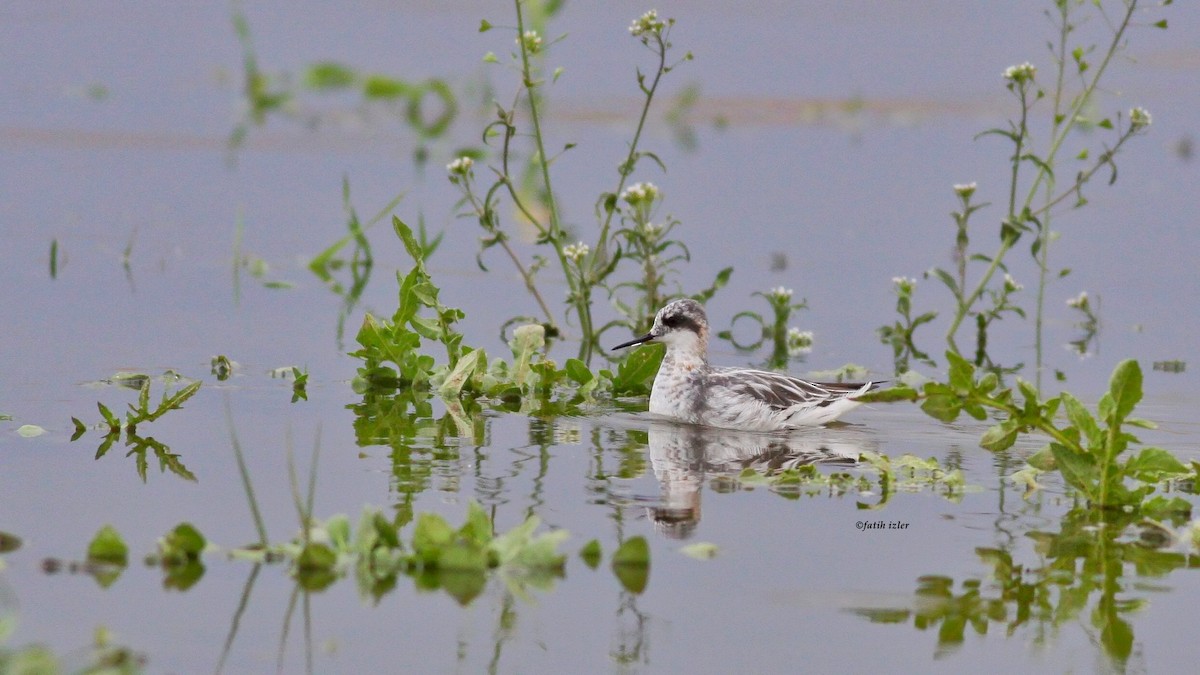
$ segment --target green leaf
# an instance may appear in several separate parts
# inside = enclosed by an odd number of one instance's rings
[[[486,357],[482,350],[477,349],[471,351],[460,358],[452,371],[447,375],[438,392],[444,397],[457,397],[465,385],[477,370],[481,372],[487,370]]]
[[[197,559],[206,546],[206,540],[200,532],[190,523],[185,522],[179,524],[169,533],[165,536],[163,541],[164,555],[171,553],[177,554],[186,559]]]
[[[1101,441],[1103,434],[1095,420],[1081,402],[1068,392],[1064,392],[1060,396],[1063,408],[1072,425],[1088,440],[1089,445],[1095,445]]]
[[[974,373],[974,366],[960,355],[952,350],[947,350],[945,354],[950,365],[949,376],[949,383],[951,387],[960,392],[966,392],[972,389]]]
[[[598,539],[592,539],[583,546],[579,553],[580,557],[589,568],[594,569],[599,565],[602,557],[602,549]]]
[[[486,32],[493,27],[491,23],[485,19],[481,19],[480,25],[478,29],[480,33]]]
[[[89,561],[113,564],[123,566],[127,564],[128,558],[128,549],[118,531],[110,525],[105,525],[97,533],[89,545],[87,551],[87,557]]]
[[[442,549],[448,545],[454,539],[455,533],[453,529],[441,516],[433,513],[419,513],[414,530],[412,544],[415,553],[428,564],[437,561]]]
[[[631,593],[640,594],[647,586],[649,571],[649,548],[644,536],[635,536],[624,541],[612,556],[612,569],[623,587]]]
[[[1021,425],[1016,421],[1011,419],[990,427],[980,440],[980,445],[986,449],[995,452],[1007,449],[1015,443]]]
[[[1052,443],[1050,447],[1057,465],[1064,479],[1067,483],[1081,492],[1090,500],[1094,500],[1096,494],[1098,470],[1094,458],[1090,455],[1078,453],[1058,443]]]
[[[366,78],[363,85],[363,95],[369,99],[375,99],[392,100],[409,96],[414,90],[413,86],[400,80],[381,75],[371,75]]]
[[[943,422],[953,422],[958,416],[962,409],[962,399],[947,385],[934,382],[926,383],[924,390],[925,400],[920,407],[927,414]]]
[[[337,554],[331,547],[323,543],[315,542],[309,542],[301,551],[296,560],[296,567],[301,573],[324,572],[331,572],[335,566],[337,561]]]
[[[613,395],[634,394],[645,394],[649,389],[648,383],[655,377],[661,362],[665,350],[660,345],[642,345],[636,349],[623,361],[618,365],[618,369],[613,381]]]
[[[872,391],[862,395],[855,397],[855,400],[864,403],[880,403],[900,401],[916,401],[919,397],[918,392],[910,387],[901,385],[894,387]]]
[[[309,89],[329,91],[347,88],[355,82],[356,75],[353,70],[341,64],[329,61],[325,61],[310,65],[304,75],[304,84]]]
[[[466,520],[458,533],[468,540],[482,547],[490,543],[493,537],[492,521],[479,503],[472,499],[468,506],[468,511]]]
[[[565,362],[565,370],[568,377],[577,384],[584,385],[591,381],[595,377],[588,368],[580,359],[570,358]]]
[[[486,550],[477,544],[463,539],[459,539],[441,549],[436,565],[439,570],[467,571],[484,572],[488,567],[488,560]]]
[[[1140,366],[1136,360],[1128,359],[1118,364],[1111,378],[1109,391],[1114,406],[1110,414],[1105,415],[1105,421],[1111,426],[1118,426],[1126,419],[1143,396],[1142,386],[1143,378]]]
[[[1139,454],[1129,459],[1125,465],[1125,470],[1133,477],[1144,482],[1157,482],[1169,476],[1189,474],[1191,472],[1177,458],[1165,449],[1154,447],[1143,448]]]

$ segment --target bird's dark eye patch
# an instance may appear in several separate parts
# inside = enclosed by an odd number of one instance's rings
[[[682,323],[682,316],[675,314],[664,316],[662,322],[664,326],[671,328],[678,328]]]

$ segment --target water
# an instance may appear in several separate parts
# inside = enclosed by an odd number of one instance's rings
[[[363,413],[349,383],[358,362],[346,356],[364,309],[390,315],[397,299],[392,273],[408,260],[385,226],[370,232],[377,267],[339,342],[336,321],[344,303],[306,270],[305,261],[345,233],[341,178],[364,219],[408,189],[396,213],[449,234],[429,265],[448,303],[466,309],[466,342],[502,351],[495,328],[511,315],[533,311],[510,268],[489,251],[490,275],[475,267],[477,228],[455,217],[440,166],[477,137],[476,94],[448,140],[432,144],[428,173],[413,171],[414,139],[377,110],[363,123],[342,99],[316,101],[324,123],[317,129],[274,118],[231,156],[225,142],[239,118],[241,54],[224,5],[178,11],[150,4],[110,9],[21,2],[0,12],[3,171],[0,414],[0,529],[24,540],[0,561],[0,655],[37,643],[80,666],[97,625],[146,657],[149,671],[300,672],[366,671],[726,671],[752,663],[760,670],[960,670],[982,663],[1051,671],[1085,668],[1180,671],[1196,661],[1195,643],[1179,635],[1198,585],[1193,558],[1103,538],[1091,524],[1065,520],[1072,500],[1056,480],[1027,499],[1005,479],[1039,443],[1034,438],[999,456],[981,450],[977,423],[941,424],[902,404],[855,411],[850,426],[787,442],[793,455],[814,443],[930,457],[961,468],[971,489],[952,499],[930,489],[892,494],[881,510],[858,509],[881,496],[822,492],[795,499],[735,481],[751,440],[682,433],[626,411],[603,408],[584,418],[488,413],[467,438],[438,439],[430,424]],[[1048,69],[1041,2],[988,7],[941,1],[921,5],[767,3],[751,12],[709,4],[677,11],[676,45],[698,55],[669,80],[668,95],[698,82],[694,152],[674,143],[670,125],[652,120],[648,141],[670,168],[635,174],[660,185],[693,255],[680,278],[685,289],[702,288],[726,264],[736,273],[708,307],[716,326],[755,302],[748,293],[785,284],[810,303],[797,319],[818,341],[796,373],[856,362],[889,376],[892,357],[873,329],[893,317],[890,278],[948,264],[954,184],[976,180],[985,199],[1000,203],[1008,147],[972,135],[1003,122],[1010,109],[998,73],[1027,58]],[[1144,105],[1154,114],[1153,132],[1120,157],[1120,181],[1088,188],[1089,208],[1060,216],[1052,263],[1075,271],[1050,289],[1049,364],[1083,400],[1094,404],[1116,362],[1134,356],[1145,366],[1147,396],[1138,413],[1162,424],[1142,437],[1187,459],[1200,458],[1195,374],[1151,371],[1151,361],[1190,360],[1198,283],[1188,252],[1200,244],[1192,223],[1197,165],[1179,149],[1195,136],[1198,11],[1183,5],[1169,7],[1170,31],[1135,30],[1130,62],[1116,63],[1104,110]],[[296,587],[280,564],[261,568],[210,553],[200,582],[187,592],[163,590],[161,570],[139,564],[159,537],[184,520],[227,549],[257,539],[229,437],[236,430],[271,541],[287,540],[299,529],[287,475],[289,438],[302,477],[319,432],[316,515],[359,514],[364,506],[438,512],[457,525],[472,498],[494,511],[499,532],[532,514],[571,533],[565,579],[520,599],[497,577],[465,608],[444,592],[419,592],[407,577],[376,603],[361,598],[351,578],[293,603]],[[513,84],[480,56],[509,49],[507,33],[476,33],[479,18],[508,23],[507,4],[419,3],[330,8],[314,4],[246,8],[261,68],[278,74],[325,58],[414,80],[446,76],[458,92],[491,79],[506,98]],[[580,143],[555,166],[567,221],[588,233],[594,194],[611,188],[636,107],[631,68],[646,59],[624,28],[645,7],[621,2],[615,9],[569,5],[553,27],[570,35],[551,55],[566,71],[553,93],[548,135]],[[205,381],[195,398],[140,431],[168,445],[198,481],[184,481],[150,461],[145,483],[120,444],[96,460],[99,431],[71,443],[71,416],[98,423],[97,400],[118,410],[137,393],[96,382],[117,372],[170,370]],[[108,522],[126,537],[133,564],[106,590],[85,574],[44,573],[43,559],[82,560],[92,535]],[[651,573],[643,594],[626,592],[607,566],[617,542],[640,534],[651,542]],[[1102,298],[1100,336],[1084,360],[1062,346],[1079,335],[1062,303],[1084,289]],[[1032,326],[1007,320],[991,338],[998,361],[1032,363]],[[291,403],[291,383],[267,372],[294,364],[311,372],[308,402]],[[270,264],[262,280],[232,269],[237,222],[244,223],[240,252]],[[1022,247],[1009,260],[1031,305],[1035,270]],[[976,580],[984,600],[930,601],[937,579],[947,578],[959,599]],[[922,279],[917,308],[945,310],[949,296]],[[592,571],[574,554],[592,537],[601,541],[605,562]],[[225,353],[240,366],[225,383],[209,374],[211,356]],[[1006,550],[1022,572],[998,578],[989,549]],[[718,342],[712,359],[725,366],[758,361]],[[696,561],[679,550],[698,541],[717,545],[716,558]],[[1130,629],[1095,620],[1111,599]],[[935,359],[944,319],[922,332]],[[980,242],[993,237],[994,206],[978,224]],[[14,432],[25,423],[49,430],[30,440]],[[56,279],[49,276],[50,241],[60,248]],[[882,520],[906,529],[859,529],[858,523]],[[974,616],[956,642],[955,617]]]

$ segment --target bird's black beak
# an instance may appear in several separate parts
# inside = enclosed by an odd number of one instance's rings
[[[611,350],[615,350],[636,345],[645,343],[653,340],[656,336],[652,333],[648,333],[640,337],[612,347]]]

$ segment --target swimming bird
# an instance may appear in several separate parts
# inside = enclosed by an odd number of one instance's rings
[[[649,404],[649,412],[688,423],[722,428],[755,431],[777,431],[829,423],[860,403],[854,399],[879,385],[875,382],[855,383],[817,383],[774,372],[740,368],[721,368],[710,366],[707,357],[709,328],[704,308],[694,299],[681,299],[670,302],[658,311],[651,329],[647,334],[616,346],[614,350],[649,342],[666,343],[666,352],[654,381]]]

